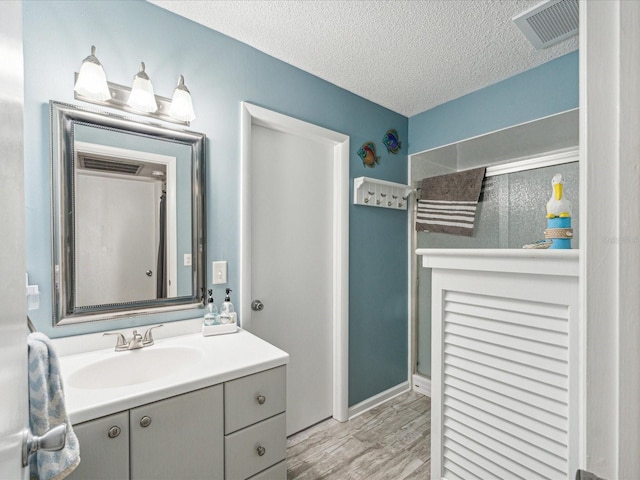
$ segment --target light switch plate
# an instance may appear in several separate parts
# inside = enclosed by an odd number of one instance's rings
[[[227,261],[215,261],[212,263],[213,267],[213,284],[222,284],[227,283]]]

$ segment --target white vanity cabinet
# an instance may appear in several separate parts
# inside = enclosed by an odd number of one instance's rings
[[[117,352],[107,349],[70,352],[60,358],[65,390],[67,412],[79,439],[81,463],[69,478],[73,480],[186,480],[193,479],[222,480],[286,480],[286,365],[289,359],[288,354],[246,331],[240,330],[234,334],[204,337],[201,333],[189,333],[155,341],[156,345],[132,352]],[[127,383],[140,377],[127,376],[128,369],[141,373],[142,365],[151,365],[148,357],[157,360],[176,351],[198,353],[192,364],[179,371],[137,383]],[[104,369],[104,386],[82,371],[87,367]],[[84,339],[72,339],[58,343],[61,350],[76,348]],[[180,328],[200,327],[201,319],[186,321]]]
[[[286,480],[286,426],[285,421],[286,367],[282,366],[220,384],[133,408],[129,410],[79,424],[73,426],[80,443],[81,464],[68,478],[72,480],[111,480],[116,479],[147,480],[176,479],[241,480],[245,479]]]

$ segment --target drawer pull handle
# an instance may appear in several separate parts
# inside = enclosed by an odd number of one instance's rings
[[[108,437],[111,438],[115,438],[119,436],[121,432],[121,431],[120,427],[116,426],[112,426],[108,431]]]
[[[257,448],[257,452],[259,456],[264,456],[266,452],[266,449],[262,446],[258,446]]]
[[[143,416],[140,421],[140,426],[144,428],[148,427],[151,423],[152,421],[150,417],[148,416]]]
[[[258,395],[257,398],[257,402],[261,405],[263,405],[266,401],[266,397],[262,395]]]

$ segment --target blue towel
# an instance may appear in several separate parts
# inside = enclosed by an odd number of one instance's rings
[[[30,477],[42,480],[56,480],[64,478],[74,470],[80,462],[78,441],[69,421],[65,407],[62,380],[58,359],[50,339],[39,331],[28,335],[29,409],[30,427],[33,434],[38,436],[42,435],[50,429],[63,423],[67,425],[66,443],[62,450],[53,452],[39,451],[32,455],[29,460],[30,468]]]

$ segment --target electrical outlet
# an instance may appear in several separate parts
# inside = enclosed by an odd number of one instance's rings
[[[227,283],[227,261],[214,261],[212,265],[213,265],[213,284],[222,284]]]
[[[183,265],[186,266],[191,266],[192,264],[192,256],[190,253],[188,254],[185,253],[183,257]]]

